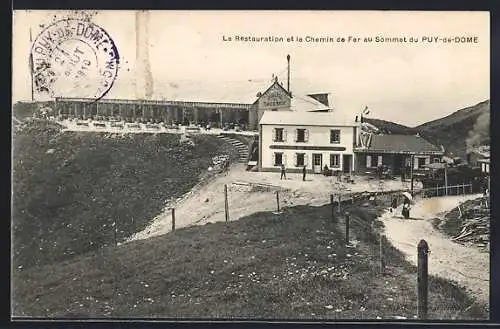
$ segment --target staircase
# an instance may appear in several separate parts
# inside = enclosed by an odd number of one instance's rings
[[[239,157],[238,158],[238,162],[241,163],[246,163],[247,161],[249,150],[248,145],[245,144],[240,141],[224,135],[217,135],[217,137],[233,145],[233,146],[238,152]]]

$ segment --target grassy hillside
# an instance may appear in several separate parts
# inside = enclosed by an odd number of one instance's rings
[[[488,100],[469,107],[459,110],[447,116],[440,119],[428,122],[419,126],[415,127],[421,134],[425,138],[437,145],[443,145],[448,152],[452,152],[456,156],[465,157],[467,146],[466,141],[470,136],[478,119],[482,115],[489,123],[490,101]],[[478,141],[479,144],[489,144],[489,124],[487,125],[488,133],[483,134],[485,138],[481,138]],[[476,127],[476,131],[486,127]]]
[[[39,120],[31,120],[15,133],[13,156],[13,201],[12,220],[14,251],[13,266],[25,268],[69,258],[105,245],[114,244],[114,234],[113,221],[118,223],[117,237],[118,241],[143,228],[161,211],[167,199],[179,197],[197,183],[211,161],[211,157],[221,152],[230,152],[218,138],[210,136],[195,138],[195,146],[179,143],[179,135],[155,134],[134,134],[124,135],[104,133],[62,132],[57,124]]]
[[[397,134],[408,135],[415,134],[415,132],[414,128],[411,128],[403,125],[388,121],[374,118],[363,118],[363,121],[371,124],[379,128],[381,133],[389,134]]]
[[[384,255],[388,267],[386,276],[379,275],[378,238],[370,227],[378,212],[364,208],[351,209],[351,247],[344,246],[344,221],[341,217],[332,222],[330,206],[285,208],[283,214],[257,213],[237,221],[181,229],[163,236],[116,247],[111,247],[52,266],[41,266],[26,270],[16,270],[13,275],[13,315],[18,316],[94,317],[226,318],[279,319],[359,319],[392,318],[401,315],[411,320],[417,311],[416,280],[416,268],[405,261],[404,256],[387,242]],[[453,284],[431,276],[429,290],[429,316],[433,319],[478,319],[487,317],[487,310],[477,305]]]
[[[465,157],[468,138],[471,145],[489,144],[489,123],[490,101],[488,100],[469,107],[459,110],[445,117],[425,123],[416,127],[409,127],[388,121],[371,118],[363,118],[363,120],[376,126],[384,133],[399,134],[414,134],[418,133],[423,137],[438,146],[443,144],[448,154],[452,153],[455,156]]]

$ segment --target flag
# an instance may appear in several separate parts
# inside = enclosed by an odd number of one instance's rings
[[[365,110],[364,108],[363,113],[364,115],[368,115],[370,112],[369,108],[367,107],[369,106],[365,106]]]

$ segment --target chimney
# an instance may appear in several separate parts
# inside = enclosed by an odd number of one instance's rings
[[[290,94],[290,56],[288,53],[287,58],[287,90]]]

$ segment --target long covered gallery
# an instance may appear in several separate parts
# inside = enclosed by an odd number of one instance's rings
[[[200,124],[204,125],[209,124],[213,127],[222,127],[226,125],[237,125],[248,130],[257,130],[259,120],[265,111],[298,111],[303,112],[330,111],[327,93],[306,94],[293,94],[282,86],[276,77],[270,85],[251,83],[227,85],[224,92],[217,93],[216,89],[211,93],[202,94],[199,89],[193,89],[191,99],[197,99],[197,101],[188,101],[188,90],[183,90],[183,98],[178,95],[171,100],[147,100],[103,99],[97,100],[82,98],[56,98],[54,102],[55,114],[63,118],[70,118],[103,120],[116,119],[131,122],[140,121],[164,122],[170,124]]]

